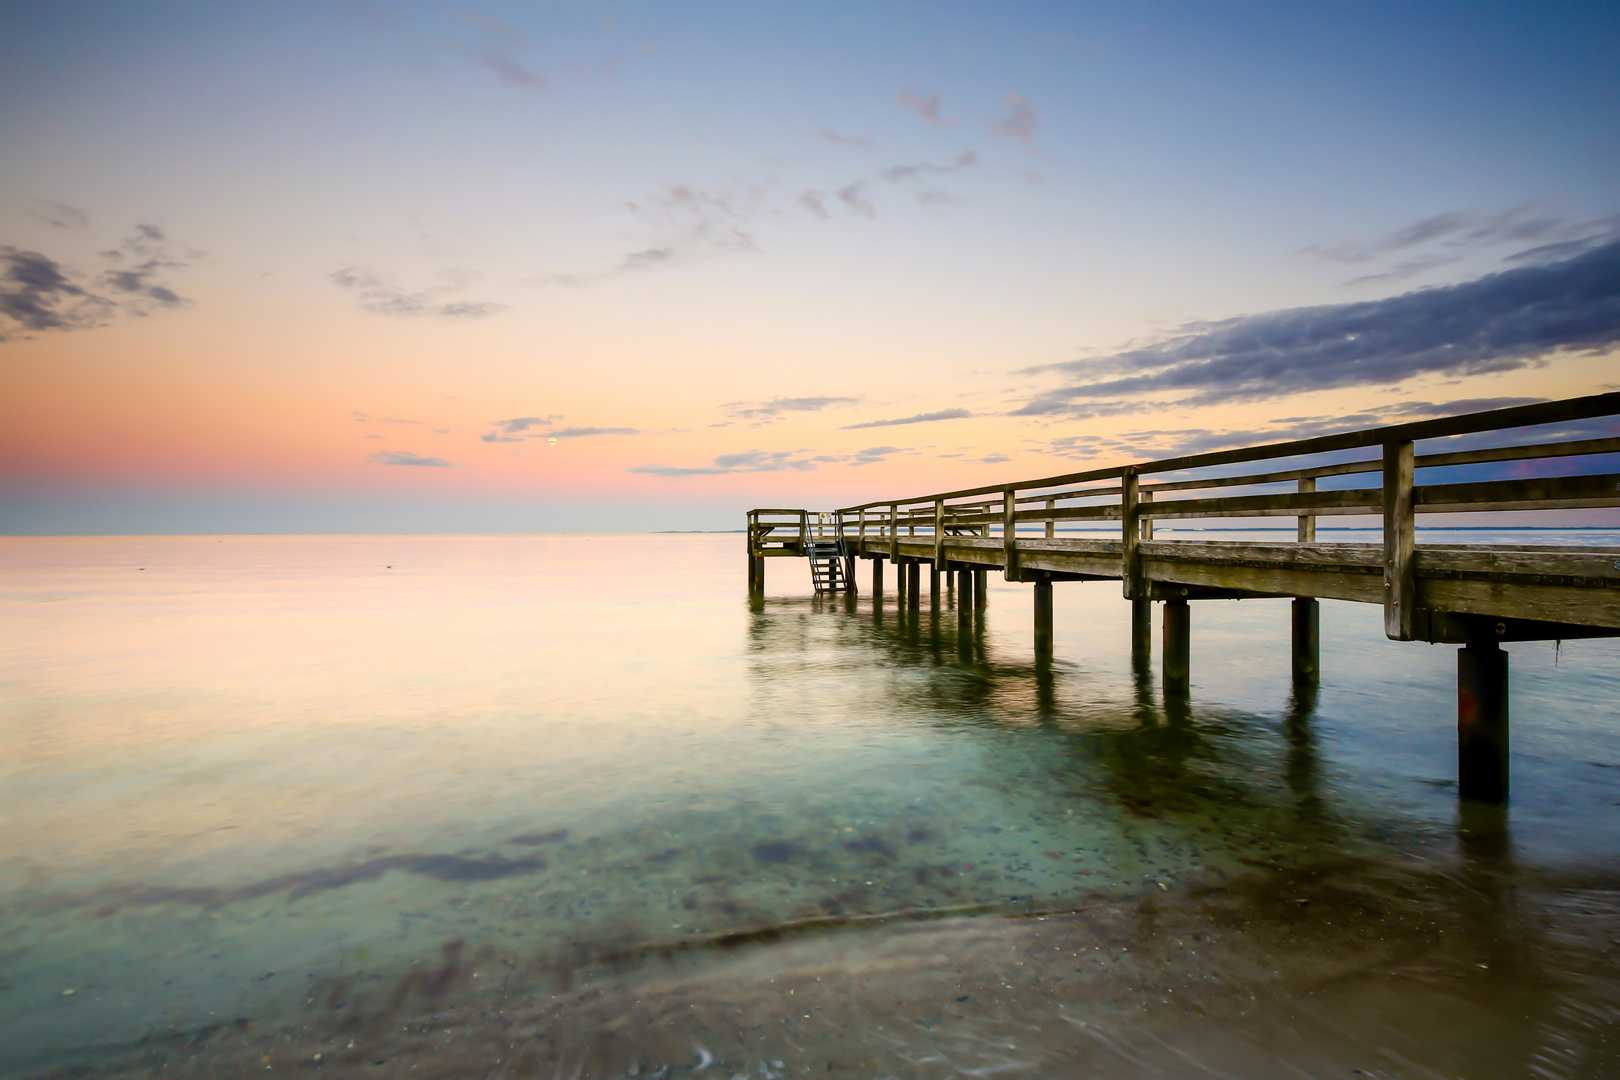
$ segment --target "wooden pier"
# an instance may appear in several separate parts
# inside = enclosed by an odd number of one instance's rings
[[[749,587],[760,590],[768,557],[811,558],[818,591],[853,591],[855,559],[871,561],[872,591],[882,595],[885,563],[893,567],[902,611],[920,610],[923,566],[928,567],[929,605],[938,611],[942,575],[953,574],[964,626],[984,604],[985,574],[992,569],[1034,588],[1036,660],[1051,659],[1054,582],[1119,580],[1132,607],[1132,653],[1145,658],[1151,645],[1152,604],[1161,604],[1163,684],[1167,696],[1185,696],[1190,684],[1191,601],[1291,596],[1293,678],[1308,685],[1319,678],[1318,601],[1324,598],[1382,605],[1389,639],[1460,644],[1458,660],[1459,791],[1466,798],[1501,802],[1508,793],[1508,663],[1501,642],[1620,636],[1620,548],[1516,544],[1417,544],[1418,514],[1491,513],[1493,526],[1533,525],[1537,511],[1620,507],[1620,436],[1571,440],[1557,427],[1620,416],[1619,392],[864,504],[824,513],[797,509],[761,509],[748,512]],[[1297,518],[1294,540],[1256,543],[1210,539],[1154,539],[1155,520],[1244,518]],[[1381,543],[1319,542],[1317,518],[1359,516],[1381,520]],[[1119,538],[1061,537],[1061,528],[1117,522]],[[1251,463],[1286,461],[1289,467],[1256,473]]]

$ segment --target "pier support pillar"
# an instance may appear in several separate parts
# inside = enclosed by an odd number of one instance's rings
[[[975,576],[971,570],[965,569],[959,572],[959,581],[957,606],[959,629],[963,635],[971,633],[974,608],[974,580]]]
[[[1053,655],[1053,588],[1050,579],[1034,582],[1034,648],[1037,662],[1049,662]]]
[[[847,593],[852,596],[857,594],[857,587],[855,575],[856,557],[847,555],[844,559],[844,574]]]
[[[764,568],[765,562],[764,558],[749,555],[748,582],[750,592],[759,592],[764,590]]]
[[[907,604],[908,611],[913,615],[918,614],[920,603],[920,565],[917,561],[913,560],[908,562],[905,568],[906,580]]]
[[[884,559],[880,557],[872,559],[871,586],[874,603],[881,603],[883,593]]]
[[[1133,660],[1146,661],[1151,655],[1152,619],[1152,601],[1144,598],[1131,599],[1131,648]]]
[[[1313,685],[1319,681],[1320,638],[1319,619],[1319,603],[1315,598],[1297,597],[1292,600],[1292,677],[1295,685]]]
[[[1464,798],[1487,802],[1502,802],[1507,798],[1509,785],[1508,730],[1508,656],[1493,639],[1469,643],[1458,651],[1458,736],[1459,794]]]
[[[1175,598],[1163,602],[1163,684],[1166,697],[1186,697],[1190,691],[1190,605],[1186,599]]]
[[[972,571],[973,579],[973,587],[974,609],[982,611],[987,605],[986,587],[988,578],[988,571],[983,569],[976,569]]]
[[[930,575],[929,579],[930,591],[930,610],[937,613],[940,609],[941,597],[941,572],[939,560],[936,560],[930,564]]]

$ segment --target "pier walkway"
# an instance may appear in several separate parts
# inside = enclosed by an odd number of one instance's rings
[[[1548,521],[1546,512],[1620,506],[1620,392],[876,502],[833,510],[759,509],[748,512],[749,589],[761,589],[768,557],[813,558],[818,591],[854,590],[856,560],[870,560],[873,593],[882,595],[885,563],[893,566],[902,610],[918,612],[924,592],[937,612],[943,574],[956,574],[958,616],[970,630],[973,611],[983,608],[985,574],[992,569],[1034,588],[1036,659],[1051,657],[1054,582],[1117,579],[1132,607],[1132,648],[1144,658],[1151,648],[1152,604],[1161,603],[1163,684],[1167,695],[1187,694],[1192,600],[1292,597],[1294,679],[1314,683],[1319,671],[1318,600],[1333,599],[1382,605],[1386,635],[1394,640],[1458,643],[1459,790],[1465,797],[1499,802],[1507,795],[1508,662],[1500,643],[1620,635],[1620,548],[1509,543],[1418,545],[1418,514],[1489,514],[1470,523],[1510,529]],[[1261,542],[1153,537],[1156,520],[1209,519],[1222,524],[1267,516],[1297,519],[1295,539]],[[1317,518],[1359,518],[1381,531],[1381,543],[1319,542]],[[1093,534],[1118,522],[1118,538],[1059,535],[1078,526]],[[1256,462],[1288,466],[1256,472]],[[824,568],[833,559],[843,560],[836,574]]]

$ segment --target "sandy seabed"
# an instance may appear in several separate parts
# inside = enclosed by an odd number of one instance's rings
[[[1218,885],[1165,887],[1156,894],[1031,914],[830,920],[717,936],[682,946],[525,958],[450,940],[401,976],[362,972],[320,981],[298,1014],[279,1023],[227,1020],[199,1030],[153,1032],[136,1046],[84,1055],[33,1075],[44,1077],[261,1077],[276,1070],[344,1077],[722,1078],[851,1077],[1620,1077],[1620,873],[1515,869],[1486,852],[1454,862],[1342,859],[1306,867],[1266,868]]]

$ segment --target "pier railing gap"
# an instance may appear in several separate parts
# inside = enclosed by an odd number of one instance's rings
[[[929,564],[929,609],[937,614],[945,591],[955,595],[960,628],[967,634],[985,603],[987,570],[1034,587],[1036,661],[1052,659],[1053,583],[1116,579],[1131,607],[1131,650],[1139,667],[1151,656],[1152,604],[1162,604],[1163,686],[1171,698],[1191,693],[1191,601],[1280,597],[1292,598],[1291,668],[1296,687],[1309,690],[1320,677],[1319,598],[1380,604],[1387,636],[1393,640],[1459,644],[1459,790],[1467,797],[1499,802],[1507,794],[1507,657],[1502,642],[1620,635],[1620,548],[1508,544],[1418,545],[1417,515],[1438,513],[1506,513],[1620,506],[1620,474],[1589,468],[1620,465],[1620,437],[1560,439],[1526,429],[1620,416],[1619,392],[1368,429],[868,503],[817,516],[803,509],[761,509],[748,512],[749,588],[763,589],[765,558],[805,556],[812,528],[835,529],[849,558],[871,561],[873,603],[882,604],[885,561],[894,566],[899,610],[913,617],[921,608],[920,568]],[[1263,543],[1154,537],[1155,520],[1296,518],[1296,539]],[[1381,544],[1321,542],[1316,519],[1346,515],[1381,521]],[[1061,536],[1059,528],[1119,522],[1119,539]],[[1291,467],[1255,473],[1244,465],[1307,458]],[[1521,475],[1472,480],[1483,468],[1507,466]],[[1469,445],[1418,453],[1419,444],[1451,439]],[[1446,481],[1421,484],[1421,473]]]

